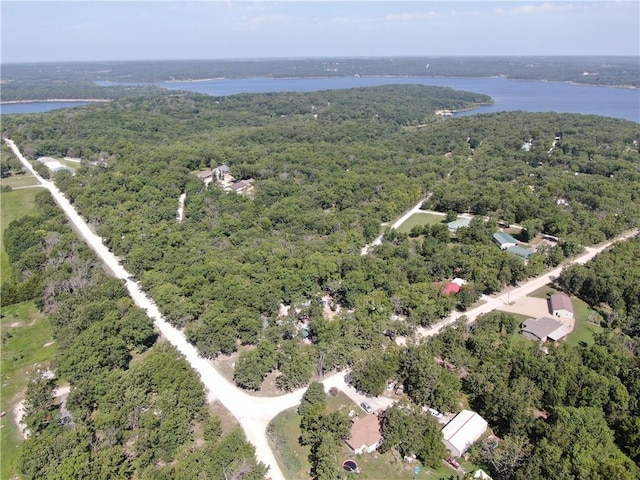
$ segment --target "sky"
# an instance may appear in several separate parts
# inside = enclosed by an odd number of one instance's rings
[[[1,24],[1,63],[142,60],[408,56],[567,55],[640,55],[640,1],[540,1],[514,0],[503,2],[483,1],[307,1],[164,1],[160,0],[116,1],[60,1],[2,0],[0,4]]]

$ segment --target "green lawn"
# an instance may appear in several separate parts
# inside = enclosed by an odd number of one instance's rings
[[[573,331],[566,339],[567,344],[572,345],[584,344],[589,345],[594,343],[593,334],[604,332],[604,328],[598,324],[590,323],[589,320],[599,322],[601,318],[599,313],[594,310],[585,302],[577,298],[573,297],[572,302],[575,314],[575,327]]]
[[[14,176],[3,179],[0,183],[3,185],[10,186],[14,189],[19,187],[32,186],[39,185],[39,182],[34,175],[26,174],[24,175]]]
[[[0,231],[0,281],[3,282],[7,281],[11,275],[10,265],[4,247],[2,240],[2,235],[5,229],[10,222],[23,216],[31,212],[35,205],[35,195],[41,191],[39,188],[30,188],[0,193],[0,222],[1,226]]]
[[[550,297],[551,295],[556,293],[560,293],[559,291],[552,286],[552,284],[548,284],[544,286],[528,295],[530,297],[546,299]]]
[[[429,213],[423,212],[418,212],[410,216],[406,221],[401,224],[397,230],[401,233],[409,233],[414,226],[419,225],[431,225],[443,222],[446,216],[441,216]]]
[[[51,327],[49,321],[41,315],[33,302],[25,302],[2,308],[1,328],[2,332],[2,347],[0,367],[0,380],[2,387],[2,393],[0,401],[0,409],[8,413],[0,420],[2,427],[0,431],[0,446],[2,454],[0,473],[2,480],[9,479],[15,474],[14,465],[17,451],[21,438],[14,421],[13,410],[16,404],[22,399],[27,382],[28,373],[35,364],[45,365],[52,360],[56,349],[55,344],[44,347],[47,343],[51,342]]]

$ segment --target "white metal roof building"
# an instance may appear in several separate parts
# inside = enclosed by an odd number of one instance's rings
[[[488,427],[488,423],[478,413],[468,410],[463,410],[455,417],[442,429],[443,439],[446,448],[456,457],[462,456],[470,446],[474,443],[484,434]]]

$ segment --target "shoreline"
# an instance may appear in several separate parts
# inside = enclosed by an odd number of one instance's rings
[[[368,75],[343,75],[311,76],[293,76],[289,77],[267,76],[227,77],[206,78],[198,79],[187,79],[181,80],[175,79],[165,80],[157,82],[151,82],[151,84],[158,86],[162,84],[183,83],[198,83],[214,81],[252,79],[283,80],[322,79],[355,78],[422,78],[445,79],[503,79],[511,81],[540,82],[548,83],[567,84],[582,86],[613,88],[636,90],[640,89],[640,86],[626,84],[612,85],[600,85],[587,83],[583,83],[569,80],[555,80],[524,78],[512,78],[505,75],[481,76],[466,76],[462,77],[458,76],[418,75]]]
[[[104,103],[114,101],[111,99],[98,99],[95,98],[91,99],[40,99],[18,100],[0,101],[0,105],[18,104],[37,103],[48,103],[65,102],[69,103],[76,102],[100,103]]]

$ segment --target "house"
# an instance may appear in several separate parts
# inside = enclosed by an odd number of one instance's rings
[[[222,165],[217,167],[212,171],[213,176],[218,180],[224,180],[225,175],[229,174],[230,170],[230,168],[225,164]]]
[[[481,469],[479,469],[475,471],[472,478],[474,479],[487,480],[492,480],[492,478],[485,472]]]
[[[524,248],[518,245],[513,246],[509,247],[506,250],[507,252],[517,256],[525,260],[527,260],[533,255],[533,251],[530,250],[526,248]]]
[[[350,435],[346,442],[349,448],[356,454],[371,453],[377,449],[383,443],[383,437],[380,431],[380,427],[379,420],[377,415],[367,415],[363,417],[353,417],[350,431]]]
[[[462,456],[472,444],[476,442],[486,431],[488,427],[488,422],[475,412],[468,410],[463,410],[455,417],[442,429],[443,441],[447,449],[456,457]]]
[[[234,183],[228,186],[228,189],[235,192],[239,194],[247,193],[253,185],[254,181],[253,179],[242,180]]]
[[[523,335],[527,338],[536,341],[544,342],[548,340],[553,341],[558,341],[569,333],[565,328],[562,322],[549,317],[543,317],[538,319],[530,318],[523,323],[521,329]]]
[[[511,247],[518,245],[517,240],[509,234],[501,232],[497,232],[493,234],[493,239],[496,244],[503,250],[505,250]]]
[[[555,294],[550,296],[549,303],[550,311],[552,315],[556,317],[569,318],[574,318],[574,311],[571,299],[567,295],[563,294]]]
[[[464,217],[448,223],[447,226],[448,230],[452,233],[455,233],[459,228],[468,227],[470,225],[472,218]]]
[[[197,173],[198,178],[199,178],[207,184],[211,183],[213,179],[213,171],[209,170],[204,170],[206,171],[201,171]]]
[[[40,157],[36,160],[41,163],[47,167],[50,172],[55,173],[62,171],[66,171],[75,176],[75,170],[61,163],[57,159],[50,157]]]
[[[448,284],[443,288],[442,293],[446,295],[456,294],[460,291],[461,287],[458,283],[457,283],[452,282]]]

